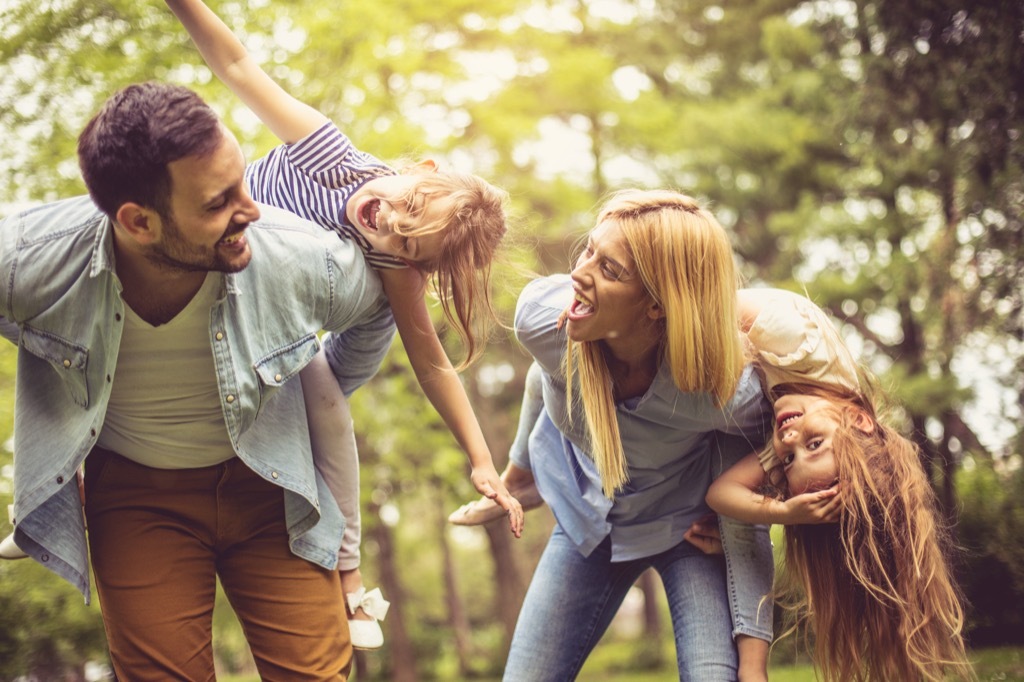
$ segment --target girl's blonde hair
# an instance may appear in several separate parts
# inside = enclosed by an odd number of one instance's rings
[[[738,330],[736,296],[738,281],[731,244],[725,231],[711,213],[700,207],[692,197],[666,190],[627,190],[613,195],[602,207],[596,222],[615,221],[625,237],[645,289],[665,315],[656,323],[661,325],[662,340],[659,352],[659,365],[667,362],[677,387],[683,392],[707,392],[719,407],[733,396],[745,362],[744,350]],[[567,402],[573,404],[573,372],[578,366],[579,390],[588,429],[590,451],[600,473],[604,493],[610,498],[628,482],[628,473],[617,421],[612,381],[601,342],[570,342],[565,362]]]
[[[456,369],[463,369],[475,360],[483,350],[477,339],[486,337],[492,322],[497,320],[490,292],[491,264],[507,231],[505,207],[508,200],[508,194],[475,175],[448,171],[417,172],[417,183],[404,198],[414,215],[423,210],[428,201],[444,197],[451,200],[450,210],[438,220],[413,227],[398,225],[394,231],[408,237],[419,237],[439,233],[443,234],[440,252],[435,260],[416,263],[419,268],[432,274],[432,285],[441,303],[445,318],[459,336],[465,346],[466,356]]]
[[[871,401],[856,400],[823,387],[801,386],[799,391],[834,400],[838,427],[832,437],[832,448],[837,466],[843,509],[838,523],[784,527],[784,562],[776,582],[777,600],[790,617],[791,626],[785,634],[797,633],[814,636],[813,659],[825,682],[859,682],[889,680],[924,680],[940,682],[952,674],[958,679],[976,679],[966,655],[962,633],[964,618],[961,596],[948,564],[949,537],[940,520],[935,494],[921,464],[918,447],[895,430],[877,421]],[[867,411],[875,426],[870,433],[857,426],[860,411]]]

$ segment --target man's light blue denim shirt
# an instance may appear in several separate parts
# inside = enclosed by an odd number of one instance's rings
[[[711,481],[741,458],[760,448],[770,433],[773,415],[752,365],[745,368],[732,400],[718,408],[709,393],[684,393],[677,388],[664,362],[649,389],[642,397],[616,405],[620,434],[627,462],[629,481],[613,500],[605,497],[596,465],[587,451],[586,418],[577,399],[571,416],[566,400],[563,361],[566,350],[566,331],[557,329],[557,319],[574,298],[569,276],[557,275],[532,281],[519,296],[515,319],[516,335],[541,368],[544,407],[528,440],[528,453],[514,448],[509,458],[519,467],[532,470],[539,490],[563,530],[585,557],[610,535],[613,561],[625,561],[652,556],[678,545],[691,524],[712,512],[704,500]],[[771,602],[762,598],[770,592],[774,571],[768,528],[722,520],[723,543],[729,558],[729,581],[735,633],[771,640]]]
[[[334,569],[345,522],[335,501],[314,468],[300,381],[290,381],[320,349],[319,331],[330,330],[323,340],[329,360],[346,394],[373,377],[395,334],[393,320],[379,280],[355,245],[281,209],[260,205],[262,217],[246,231],[253,254],[249,267],[235,274],[220,274],[223,283],[210,315],[210,338],[225,423],[235,452],[250,468],[285,491],[285,515],[293,553],[328,569]],[[0,221],[0,333],[19,344],[15,394],[15,510],[17,541],[24,551],[90,596],[86,537],[75,474],[102,429],[116,367],[124,316],[121,284],[115,272],[112,223],[86,196],[33,208]]]

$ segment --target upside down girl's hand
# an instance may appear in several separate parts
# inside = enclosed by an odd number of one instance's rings
[[[838,523],[842,505],[839,483],[830,488],[823,490],[794,496],[785,501],[786,513],[785,525],[795,525],[833,523]]]

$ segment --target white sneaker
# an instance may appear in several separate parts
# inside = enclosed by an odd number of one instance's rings
[[[354,613],[360,608],[373,620],[365,620],[349,619],[350,636],[352,644],[355,649],[368,650],[379,649],[383,644],[383,633],[378,621],[384,619],[391,603],[384,599],[379,588],[367,591],[362,587],[354,593],[346,594],[346,598],[349,612]]]
[[[15,542],[14,533],[12,533],[0,541],[0,559],[6,559],[11,560],[27,558],[28,555],[21,550]]]

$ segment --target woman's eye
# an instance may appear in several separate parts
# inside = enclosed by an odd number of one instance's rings
[[[809,442],[807,446],[808,450],[814,451],[821,447],[823,443],[823,439],[815,439]]]
[[[782,462],[784,466],[789,466],[793,463],[795,456],[793,452],[785,454],[782,458]]]
[[[602,273],[608,278],[616,281],[620,279],[622,275],[621,271],[608,263],[603,263],[601,267]]]

